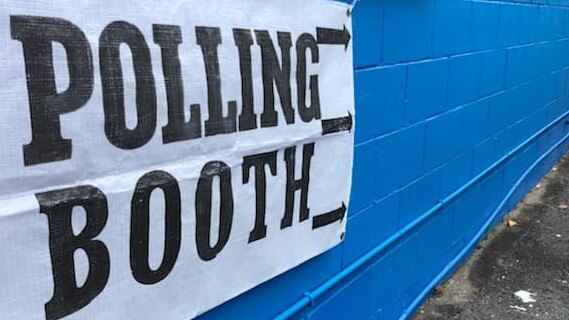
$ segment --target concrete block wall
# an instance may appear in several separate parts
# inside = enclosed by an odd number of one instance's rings
[[[455,0],[357,0],[353,12],[354,67],[356,112],[355,157],[352,194],[345,241],[339,246],[203,315],[202,319],[264,319],[284,315],[300,319],[393,319],[409,317],[437,283],[442,281],[471,252],[477,240],[530,190],[568,148],[569,74],[569,0],[531,0],[503,1]]]

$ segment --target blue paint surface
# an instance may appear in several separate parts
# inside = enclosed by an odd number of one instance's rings
[[[569,110],[569,0],[474,1],[470,0],[361,0],[356,2],[353,19],[355,97],[357,122],[352,196],[345,240],[341,245],[261,285],[202,315],[201,319],[269,319],[284,313],[294,319],[396,319],[409,317],[437,282],[441,281],[466,257],[481,234],[519,201],[551,167],[569,147],[565,140],[569,131],[563,115]]]

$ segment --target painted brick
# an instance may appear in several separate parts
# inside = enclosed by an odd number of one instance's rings
[[[414,123],[440,113],[444,111],[447,107],[448,83],[448,78],[449,68],[448,59],[429,60],[419,63],[409,64],[407,74],[407,99],[405,107],[405,118],[408,123]]]
[[[481,201],[480,206],[481,217],[483,221],[485,216],[488,216],[494,212],[500,202],[508,191],[504,186],[504,171],[499,171],[490,175],[484,179],[480,184],[480,195],[481,199],[485,199],[485,201]]]
[[[419,177],[423,171],[423,164],[422,157],[423,151],[424,125],[418,125],[402,130],[373,142],[373,151],[376,158],[375,166],[378,170],[377,185],[368,186],[376,190],[376,195],[375,199],[379,199],[384,196],[405,185],[411,181]]]
[[[524,21],[523,25],[518,23],[518,31],[517,29],[519,39],[518,40],[519,43],[531,43],[536,41],[538,35],[537,30],[538,30],[539,16],[539,7],[532,5],[524,5],[519,7],[520,13],[519,13],[521,21]]]
[[[353,9],[353,34],[359,35],[353,38],[354,66],[356,69],[368,66],[375,66],[381,64],[382,46],[382,32],[383,10],[381,2],[372,0],[363,0]]]
[[[480,219],[480,186],[475,186],[467,191],[453,203],[449,204],[454,211],[454,219],[451,233],[454,239],[461,239],[468,240],[472,235],[471,231],[475,230],[479,223],[477,223]],[[464,210],[464,208],[468,208],[468,210]]]
[[[374,201],[382,198],[416,178],[420,176],[423,170],[422,165],[422,157],[424,126],[418,125],[397,132],[367,143],[356,146],[355,153],[351,207],[351,212],[357,212],[371,205]]]
[[[497,51],[492,51],[481,53],[480,57],[481,61],[481,66],[479,88],[479,96],[482,97],[495,93],[503,89],[505,73],[506,57],[506,50],[495,50]]]
[[[482,99],[470,103],[461,107],[461,119],[460,121],[463,134],[462,139],[463,143],[469,146],[473,146],[484,140],[489,136],[490,130],[488,118],[489,108],[487,99]]]
[[[547,121],[548,123],[554,120],[562,114],[566,109],[567,105],[569,105],[569,95],[568,97],[567,95],[563,97],[551,102],[546,106],[547,112]]]
[[[491,136],[494,136],[511,124],[510,119],[510,91],[504,91],[492,96],[487,98],[488,108],[488,125],[489,131]]]
[[[472,153],[474,161],[472,161],[472,171],[475,173],[479,173],[483,171],[490,166],[494,162],[502,156],[503,154],[498,143],[497,138],[492,137],[474,146]]]
[[[446,197],[458,189],[473,177],[472,165],[473,161],[472,152],[471,150],[467,150],[444,164],[444,165],[436,169],[441,172],[442,177],[441,188],[441,198]]]
[[[551,40],[555,38],[554,29],[555,22],[554,9],[547,7],[540,7],[539,10],[538,35],[538,39],[542,41],[547,40]]]
[[[417,60],[429,57],[431,52],[434,14],[434,0],[414,0],[398,1],[386,0],[384,11],[384,24],[383,63],[390,63]],[[413,38],[413,42],[408,40]]]
[[[392,67],[378,68],[355,71],[354,78],[356,90],[356,107],[358,111],[356,114],[357,129],[355,133],[356,137],[356,143],[362,142],[397,129],[403,125],[404,121],[404,111],[406,71],[406,66],[396,66]]]
[[[509,123],[515,123],[519,121],[528,115],[528,108],[530,108],[530,98],[531,100],[530,91],[533,83],[528,83],[511,89],[510,96],[510,106]]]
[[[464,52],[468,50],[470,45],[470,31],[472,8],[472,1],[438,0],[435,4],[434,36],[433,39],[433,56],[437,57]]]
[[[347,229],[346,237],[343,243],[343,266],[347,266],[389,237],[397,230],[399,213],[399,193],[395,193],[375,203],[371,207],[359,213],[351,211],[348,216]]]
[[[449,107],[458,106],[478,98],[481,64],[481,56],[478,54],[468,54],[453,57],[449,60],[450,65],[449,84],[448,88],[449,92]]]
[[[538,61],[541,57],[540,53],[544,51],[540,45],[529,45],[518,47],[508,49],[507,54],[506,80],[505,83],[506,87],[511,87],[530,80],[540,74],[540,67],[544,67]]]
[[[415,181],[401,190],[399,222],[398,221],[399,228],[402,228],[417,218],[427,210],[436,204],[441,198],[441,194],[442,172],[435,170]]]
[[[539,109],[545,106],[552,101],[556,99],[558,94],[557,91],[560,90],[558,80],[558,76],[561,72],[546,75],[535,80],[531,85],[529,96],[530,98],[528,105],[534,108],[529,109],[534,110]],[[562,92],[563,93],[566,89],[565,87]],[[560,80],[565,81],[562,77]]]
[[[461,138],[466,133],[462,130],[461,119],[461,110],[454,110],[438,117],[428,122],[426,126],[425,141],[425,146],[424,165],[427,170],[431,170],[449,160],[460,153],[466,146],[462,143]]]
[[[501,5],[493,3],[473,1],[472,6],[471,33],[470,35],[472,48],[475,51],[492,49],[497,48],[500,44],[498,41],[498,34],[500,18],[500,11]]]
[[[535,144],[526,148],[521,152],[516,155],[504,172],[503,184],[511,185],[517,182],[521,175],[527,168],[527,163],[533,159],[537,156],[537,149]]]
[[[404,291],[413,285],[416,280],[416,260],[417,240],[415,236],[406,239],[384,255],[380,260],[375,263],[370,267],[371,271],[370,288],[378,288],[370,292],[370,300],[375,311],[375,317],[379,319],[396,319],[406,305],[406,300],[409,301],[409,297],[405,297]]]
[[[440,211],[437,215],[418,230],[417,237],[417,256],[418,268],[431,277],[437,274],[445,265],[447,260],[452,257],[452,246],[455,239],[452,231],[454,216],[454,208],[450,207],[446,207]]]
[[[556,71],[554,74],[555,80],[555,93],[554,95],[556,99],[562,97],[567,94],[567,80],[568,70],[567,68]],[[548,100],[547,103],[549,102]]]
[[[501,6],[499,25],[498,38],[498,44],[503,47],[504,46],[511,46],[521,44],[523,35],[519,29],[519,21],[521,21],[522,15],[522,6],[518,4],[508,4],[504,3]]]
[[[350,203],[350,213],[356,213],[370,205],[376,198],[376,188],[371,186],[377,186],[379,183],[379,169],[376,165],[377,161],[375,146],[373,143],[369,143],[362,145],[357,145],[354,150],[353,179],[353,184]]]
[[[337,290],[334,295],[319,305],[313,312],[309,313],[307,319],[312,320],[345,319],[364,319],[368,317],[371,312],[370,294],[369,296],[371,273],[369,270],[364,270],[356,278]],[[345,308],[338,308],[339,304],[344,304]],[[345,305],[346,301],[350,301],[349,305]],[[358,296],[358,299],[353,299],[354,296]]]

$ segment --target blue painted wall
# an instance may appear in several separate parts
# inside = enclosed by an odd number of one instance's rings
[[[568,148],[566,114],[569,109],[569,0],[474,1],[470,0],[362,0],[356,2],[353,17],[355,92],[357,119],[353,189],[345,242],[337,247],[203,315],[202,319],[264,319],[283,316],[299,319],[394,319],[408,317],[438,282],[442,281],[470,252],[481,236],[529,191]]]

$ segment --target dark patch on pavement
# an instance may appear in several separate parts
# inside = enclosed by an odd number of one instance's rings
[[[569,206],[569,170],[569,157],[566,156],[514,210],[506,217],[505,221],[483,241],[469,261],[459,268],[446,284],[438,287],[437,294],[432,296],[415,315],[414,320],[471,319],[544,319],[550,320],[569,319]],[[524,290],[534,293],[536,302],[524,303],[513,294],[520,290]],[[508,218],[518,223],[512,227],[507,226]]]

